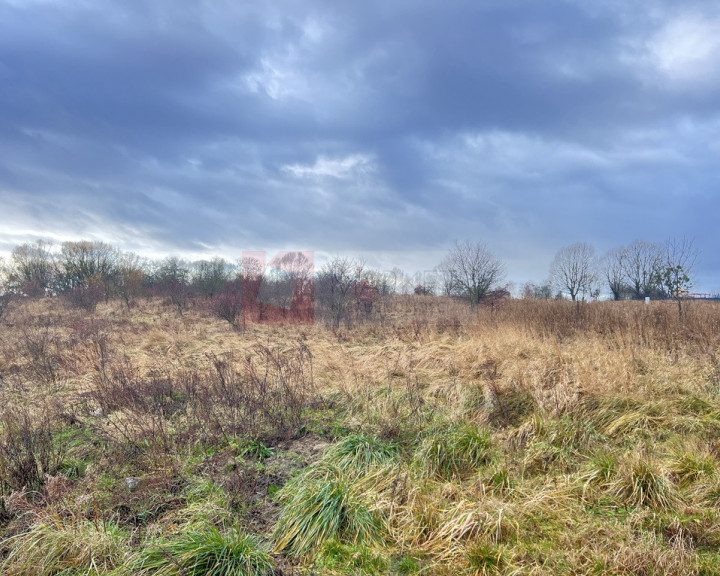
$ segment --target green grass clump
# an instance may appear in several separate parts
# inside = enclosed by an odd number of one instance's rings
[[[490,461],[492,456],[492,444],[489,432],[482,430],[475,425],[470,423],[463,422],[451,424],[436,428],[422,441],[415,455],[415,462],[422,476],[446,480],[462,477],[473,472]]]
[[[238,455],[242,457],[251,457],[259,460],[263,460],[271,457],[275,454],[275,450],[257,439],[247,438],[248,439],[232,440],[229,442],[230,446],[237,451]]]
[[[317,567],[326,569],[333,574],[376,575],[384,575],[388,573],[389,561],[377,551],[364,546],[356,546],[343,544],[332,539],[322,547],[316,563]]]
[[[395,560],[392,567],[394,572],[400,575],[409,575],[422,573],[423,568],[423,564],[421,560],[411,555],[405,554]]]
[[[367,472],[371,467],[389,465],[395,463],[402,452],[399,444],[381,439],[365,433],[359,433],[344,438],[328,450],[324,456],[324,460],[333,464],[344,472],[352,474]]]
[[[273,561],[270,555],[269,547],[256,536],[243,533],[235,528],[224,533],[213,527],[207,527],[203,529],[186,533],[176,538],[156,542],[140,553],[134,568],[134,573],[161,576],[269,576],[275,574]]]
[[[60,463],[57,471],[70,479],[78,479],[84,476],[87,470],[88,464],[84,460],[76,458],[69,458]]]
[[[506,553],[503,546],[498,546],[479,542],[466,549],[466,558],[469,565],[469,573],[475,576],[487,576],[501,573],[507,563]]]
[[[172,513],[171,517],[175,523],[182,525],[185,529],[196,530],[208,525],[232,524],[232,517],[228,493],[222,487],[208,479],[193,478],[190,482],[185,493],[186,506]]]
[[[367,504],[368,493],[351,477],[338,468],[326,464],[312,469],[290,481],[277,494],[283,506],[274,534],[276,552],[287,551],[294,556],[301,556],[317,550],[322,544],[332,539],[345,543],[356,545],[380,540],[381,528],[380,521]]]
[[[491,470],[489,476],[485,479],[484,483],[491,493],[499,495],[508,495],[512,493],[515,488],[515,479],[505,467],[499,467],[494,470]]]
[[[618,477],[615,483],[615,494],[624,506],[631,507],[647,506],[657,511],[672,511],[680,503],[680,499],[674,487],[656,463],[644,458],[636,458],[625,463],[625,466],[618,471]]]
[[[598,431],[607,436],[614,439],[637,435],[655,435],[670,430],[673,420],[673,407],[669,402],[661,400],[651,401],[643,401],[633,398],[622,397],[596,398],[590,397],[584,403],[584,410]]]
[[[38,576],[53,576],[57,574],[104,574],[123,564],[125,546],[128,540],[126,533],[114,523],[99,521],[95,522],[75,517],[68,519],[55,514],[32,525],[29,530],[5,541],[4,545],[8,547],[9,553],[0,567],[0,572],[7,576],[33,575]]]
[[[672,467],[672,471],[678,479],[680,484],[684,486],[691,484],[700,480],[714,479],[717,475],[717,463],[714,457],[707,453],[693,451],[688,451],[675,457]]]
[[[616,455],[610,452],[603,451],[590,457],[585,471],[580,477],[583,481],[583,493],[586,497],[593,489],[604,489],[611,485],[616,478],[617,470],[617,459]]]

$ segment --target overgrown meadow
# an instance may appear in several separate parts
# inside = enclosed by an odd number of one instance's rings
[[[681,319],[673,303],[543,301],[504,299],[474,310],[460,301],[436,296],[389,296],[376,303],[371,319],[358,316],[336,327],[319,319],[312,325],[241,325],[220,319],[202,300],[189,300],[183,309],[160,298],[102,302],[92,311],[70,306],[61,299],[13,299],[0,320],[0,572],[9,575],[170,575],[373,574],[720,575],[720,304],[687,301]]]

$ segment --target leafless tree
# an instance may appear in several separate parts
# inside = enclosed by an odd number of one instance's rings
[[[243,255],[242,259],[238,263],[240,271],[240,276],[243,281],[255,281],[259,282],[262,278],[265,272],[265,264],[262,258],[262,253],[254,253],[250,252]]]
[[[192,284],[194,289],[201,295],[207,298],[211,298],[222,292],[226,283],[230,281],[233,277],[235,272],[233,265],[222,258],[217,257],[210,260],[201,260],[193,263],[192,267]]]
[[[270,262],[263,276],[258,293],[258,300],[266,304],[274,305],[286,312],[292,307],[293,302],[303,297],[312,297],[314,264],[309,254],[301,251],[280,252]]]
[[[390,292],[394,294],[398,294],[405,293],[406,286],[404,285],[407,283],[406,276],[405,272],[398,267],[394,267],[387,275],[387,282]]]
[[[61,277],[63,290],[83,289],[89,288],[92,283],[93,289],[100,289],[104,292],[106,300],[108,299],[117,274],[116,266],[119,255],[119,250],[103,242],[95,241],[79,241],[77,242],[65,242],[61,245],[60,258]]]
[[[7,308],[10,300],[10,293],[8,289],[8,267],[5,262],[4,258],[0,256],[0,319],[2,319],[3,315]]]
[[[342,321],[349,325],[355,317],[368,317],[373,311],[373,307],[378,291],[374,283],[376,277],[373,271],[367,269],[363,261],[339,256],[333,258],[322,267],[317,275],[315,286],[316,300],[328,317],[333,326],[338,327]]]
[[[595,250],[592,246],[586,243],[576,243],[559,249],[550,267],[550,277],[554,287],[561,291],[568,293],[573,301],[577,301],[578,297],[592,292],[593,287],[597,280]]]
[[[553,293],[552,286],[548,280],[540,284],[536,284],[532,282],[526,282],[523,286],[521,295],[523,299],[543,299],[548,300],[553,297]]]
[[[453,292],[453,276],[450,269],[445,267],[445,261],[443,260],[435,269],[437,273],[440,294],[447,296],[451,296]]]
[[[129,309],[131,300],[138,297],[142,294],[146,277],[147,267],[147,263],[139,256],[130,252],[120,254],[117,261],[117,273],[115,278],[114,289],[115,293],[123,300]]]
[[[15,247],[11,255],[11,263],[8,270],[8,287],[10,291],[31,296],[43,296],[51,294],[54,290],[58,275],[58,271],[53,246],[50,242],[40,240],[33,244],[26,243]]]
[[[675,300],[678,305],[678,314],[682,319],[682,301],[689,291],[693,284],[691,276],[698,258],[699,254],[692,240],[683,237],[682,239],[668,239],[664,245],[662,263],[660,267],[658,282],[667,296]]]
[[[612,294],[614,300],[621,300],[629,291],[628,285],[626,279],[626,271],[625,269],[627,257],[627,252],[626,248],[622,247],[611,250],[604,255],[600,263],[600,269],[606,283]]]
[[[189,265],[188,263],[176,257],[167,257],[159,264],[153,274],[153,285],[160,294],[170,299],[171,303],[177,307],[179,313],[182,314],[183,309],[186,305],[190,296],[189,280],[190,276]]]
[[[624,248],[623,267],[626,282],[633,298],[640,299],[650,296],[657,296],[661,294],[662,290],[659,279],[663,261],[663,246],[659,244],[638,240]]]
[[[440,265],[439,268],[443,278],[443,286],[445,291],[452,295],[463,297],[474,307],[493,290],[498,288],[505,275],[504,264],[492,254],[484,243],[478,242],[466,241],[464,242],[456,242]]]

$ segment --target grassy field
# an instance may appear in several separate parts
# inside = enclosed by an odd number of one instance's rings
[[[101,304],[92,314],[69,308],[58,300],[15,301],[0,322],[0,569],[7,575],[153,574],[164,575],[375,574],[720,575],[720,304],[688,301],[682,320],[672,303],[604,302],[576,306],[570,302],[506,300],[472,311],[461,303],[432,296],[390,298],[377,308],[375,320],[330,330],[320,322],[310,326],[233,326],[215,317],[198,301],[182,313],[159,300]]]

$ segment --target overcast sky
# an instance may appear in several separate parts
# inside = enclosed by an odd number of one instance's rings
[[[454,240],[481,240],[506,263],[511,280],[544,280],[554,253],[563,245],[586,240],[600,252],[637,240],[663,241],[669,236],[690,236],[702,253],[697,279],[701,290],[720,289],[720,1],[641,0],[301,1],[0,0],[0,252],[26,241],[96,239],[147,255],[239,256],[241,250],[315,250],[318,255],[353,252],[377,267],[399,266],[410,271],[434,267]]]

